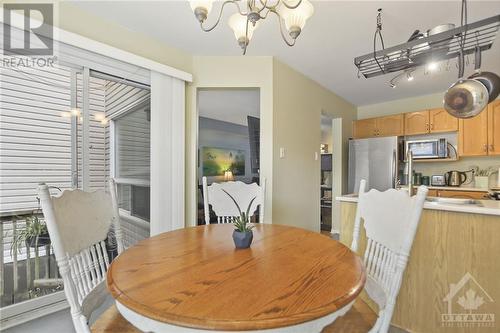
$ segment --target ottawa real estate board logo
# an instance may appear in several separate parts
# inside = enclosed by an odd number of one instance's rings
[[[495,314],[488,311],[488,305],[494,303],[493,299],[471,274],[467,272],[456,284],[450,284],[449,292],[443,300],[447,305],[447,312],[441,315],[441,324],[445,327],[459,327],[468,328],[495,327]]]
[[[3,28],[2,65],[4,68],[21,67],[39,67],[52,66],[55,60],[54,53],[53,27],[54,21],[54,4],[50,3],[4,3],[2,7],[3,13]]]

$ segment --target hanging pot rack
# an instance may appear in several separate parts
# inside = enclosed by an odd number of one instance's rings
[[[482,52],[491,48],[500,26],[500,15],[496,15],[482,20],[455,28],[433,35],[408,42],[361,56],[355,58],[354,62],[359,71],[365,78],[369,78],[400,71],[405,71],[420,66],[424,65],[432,61],[440,61],[455,58],[459,55],[460,49],[461,38],[464,37],[464,46],[463,51],[464,55],[473,54],[478,46]]]

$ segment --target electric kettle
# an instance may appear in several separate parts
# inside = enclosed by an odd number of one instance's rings
[[[466,172],[456,171],[457,170],[453,171],[449,171],[444,174],[446,186],[455,186],[457,187],[460,186],[465,183],[466,179],[467,181],[467,176]]]

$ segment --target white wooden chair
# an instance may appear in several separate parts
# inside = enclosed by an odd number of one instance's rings
[[[373,189],[365,193],[366,181],[362,180],[360,184],[357,210],[354,223],[353,238],[351,249],[357,251],[358,247],[361,223],[362,219],[366,234],[367,242],[364,257],[364,263],[367,275],[365,290],[370,298],[377,303],[379,309],[378,318],[370,332],[387,332],[389,328],[394,309],[397,296],[401,286],[403,274],[407,264],[413,241],[415,237],[421,214],[428,190],[425,186],[420,186],[416,195],[410,197],[407,192],[393,189],[382,192]]]
[[[91,313],[103,303],[108,295],[105,283],[107,270],[110,264],[105,242],[111,227],[113,227],[116,240],[118,253],[122,253],[123,247],[114,180],[110,180],[111,196],[103,191],[87,192],[79,190],[67,190],[57,197],[51,197],[48,186],[40,183],[39,192],[41,204],[48,230],[53,246],[56,259],[64,284],[65,295],[70,305],[72,318],[77,333],[90,333],[88,322]]]
[[[213,210],[217,216],[217,223],[232,223],[235,217],[239,216],[238,210],[231,198],[222,190],[226,191],[233,196],[243,212],[246,212],[248,206],[253,198],[255,198],[248,215],[253,216],[259,205],[259,222],[263,223],[264,213],[265,189],[265,179],[261,179],[261,187],[256,183],[246,184],[240,181],[232,181],[220,183],[213,183],[208,187],[206,177],[202,177],[204,207],[205,223],[210,225],[210,210],[209,205],[211,205]]]

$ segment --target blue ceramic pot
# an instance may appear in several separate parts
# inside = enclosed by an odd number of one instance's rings
[[[233,240],[236,248],[249,248],[252,242],[253,238],[253,233],[252,231],[246,232],[240,232],[234,229],[233,234]]]

